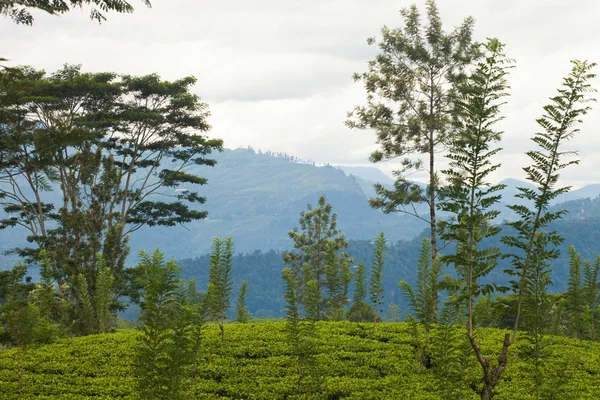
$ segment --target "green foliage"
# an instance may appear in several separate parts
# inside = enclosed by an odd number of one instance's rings
[[[439,382],[437,391],[442,395],[439,397],[449,400],[454,399],[458,400],[469,397],[472,393],[472,391],[465,382],[464,377],[468,374],[473,374],[475,365],[475,360],[471,352],[470,344],[466,339],[466,330],[463,326],[457,325],[458,318],[455,307],[451,305],[447,305],[442,309],[438,324],[433,328],[430,348],[431,366]]]
[[[85,277],[83,274],[79,274],[76,280],[78,296],[78,302],[75,309],[76,318],[74,322],[77,326],[76,331],[84,335],[92,333],[95,326],[94,319],[94,311],[89,293],[88,285]]]
[[[382,323],[374,330],[372,325],[346,322],[320,322],[315,324],[320,352],[318,357],[324,384],[319,397],[354,400],[365,399],[400,399],[431,400],[446,399],[444,391],[440,390],[440,379],[434,367],[416,374],[412,360],[413,348],[408,325],[404,323]],[[0,350],[0,397],[6,400],[48,398],[77,398],[134,399],[137,393],[133,374],[135,349],[142,331],[130,330],[122,332],[65,339],[53,344],[31,349],[23,356],[23,365],[29,377],[21,392],[17,392],[18,380],[16,350]],[[189,381],[189,396],[194,399],[209,400],[228,398],[267,400],[286,399],[311,399],[315,396],[297,394],[297,365],[286,342],[286,322],[253,323],[247,324],[232,324],[228,329],[229,340],[222,342],[217,325],[206,326],[202,352],[204,360]],[[600,388],[600,344],[557,337],[547,353],[548,377],[560,379],[560,391],[554,398],[579,399],[594,399]],[[506,371],[506,379],[497,388],[496,397],[505,400],[533,399],[533,382],[531,374],[525,373],[528,362],[525,358],[526,348],[519,343],[515,346],[514,360]],[[475,400],[477,396],[469,387],[481,385],[477,362],[471,357],[454,383],[467,389],[460,400]],[[491,349],[503,338],[504,330],[480,329],[477,338],[485,348]],[[464,338],[460,327],[451,327]]]
[[[501,139],[501,132],[495,130],[494,124],[501,120],[499,113],[503,98],[508,95],[506,77],[512,60],[507,59],[503,51],[504,46],[496,39],[489,39],[482,46],[482,55],[470,76],[458,84],[458,95],[455,100],[457,135],[451,140],[448,153],[449,168],[443,171],[449,183],[445,199],[440,203],[440,209],[450,213],[450,218],[440,223],[440,238],[455,242],[455,253],[443,256],[444,263],[453,264],[460,283],[457,300],[465,302],[467,311],[467,336],[482,369],[484,385],[481,391],[481,400],[492,399],[494,387],[499,383],[508,361],[506,353],[510,344],[507,335],[497,365],[492,366],[483,353],[474,333],[474,303],[478,297],[488,295],[496,289],[495,284],[482,284],[481,280],[496,267],[501,254],[498,248],[482,246],[483,240],[497,235],[502,229],[492,223],[500,212],[491,208],[502,198],[498,193],[505,185],[491,185],[487,179],[501,165],[492,163],[492,159],[501,149],[492,147]]]
[[[366,273],[364,264],[362,261],[357,264],[356,268],[355,277],[355,282],[353,299],[353,303],[365,302],[366,297],[367,293],[365,279],[365,273]]]
[[[341,307],[345,306],[347,287],[351,278],[349,264],[354,261],[345,253],[339,251],[348,246],[346,239],[337,227],[337,215],[333,213],[331,204],[327,203],[324,194],[319,199],[318,206],[313,209],[312,205],[309,203],[306,211],[300,213],[300,229],[296,228],[289,232],[289,237],[293,240],[295,251],[290,251],[283,253],[283,263],[290,266],[295,276],[298,302],[308,309],[305,291],[312,280],[316,286],[312,292],[313,298],[310,307],[314,307],[315,320],[322,320],[326,317],[332,305],[338,308],[333,310],[333,315],[339,316]],[[329,297],[325,297],[325,289],[329,289]]]
[[[586,305],[589,311],[591,334],[590,340],[596,340],[596,336],[598,321],[598,317],[600,302],[600,255],[596,259],[595,263],[587,262],[584,261],[584,296]]]
[[[26,67],[0,70],[0,102],[3,111],[0,117],[0,205],[11,218],[0,219],[0,229],[19,227],[27,230],[34,247],[17,249],[17,254],[29,261],[46,264],[47,275],[65,294],[73,309],[64,324],[76,333],[94,332],[104,328],[104,323],[94,323],[95,318],[77,316],[89,302],[94,307],[94,296],[112,287],[110,310],[123,308],[118,297],[133,295],[128,287],[124,261],[129,252],[127,235],[145,226],[172,226],[204,218],[206,213],[193,208],[206,200],[190,189],[207,181],[184,170],[191,165],[213,165],[215,161],[207,158],[211,151],[221,149],[222,141],[208,139],[197,133],[210,129],[206,121],[206,105],[189,92],[195,78],[187,77],[173,82],[163,81],[156,75],[140,77],[127,76],[119,77],[113,73],[83,73],[80,66],[68,65],[51,75]],[[171,202],[155,201],[155,196],[160,194],[176,198]],[[107,278],[100,270],[110,268],[113,284],[107,285]],[[106,312],[100,311],[101,317],[106,320]],[[182,185],[186,189],[173,194]]]
[[[370,304],[363,301],[358,302],[354,302],[351,306],[346,313],[346,320],[353,322],[362,322],[381,321],[380,316],[373,309]]]
[[[386,321],[389,322],[400,322],[401,320],[401,312],[399,307],[394,303],[390,303],[388,307],[388,310],[386,314]]]
[[[325,277],[324,287],[326,288],[327,297],[325,304],[327,310],[325,316],[328,320],[338,321],[344,319],[345,307],[349,302],[348,295],[349,284],[352,279],[352,273],[350,267],[350,260],[347,255],[341,256],[336,253],[335,245],[330,245],[326,256]]]
[[[216,238],[213,241],[213,249],[211,256],[210,272],[207,296],[207,300],[209,305],[209,314],[212,320],[218,323],[222,333],[222,337],[224,341],[224,323],[227,318],[227,312],[230,306],[230,297],[233,284],[231,271],[233,259],[233,242],[231,236],[223,240]]]
[[[582,339],[586,336],[587,327],[584,288],[582,282],[582,278],[581,263],[582,265],[581,255],[577,253],[573,246],[569,246],[569,280],[568,289],[565,295],[565,304],[566,310],[569,316],[567,335]]]
[[[31,9],[42,10],[53,15],[66,13],[75,8],[80,8],[84,6],[91,6],[90,18],[99,22],[106,21],[106,17],[102,14],[108,11],[113,11],[123,13],[132,13],[134,10],[133,6],[127,1],[123,0],[8,0],[0,2],[0,14],[11,18],[15,23],[20,24],[32,25],[34,20],[29,10]],[[151,5],[150,0],[142,0],[144,4],[150,7]]]
[[[236,306],[236,321],[239,323],[247,323],[251,315],[246,308],[246,300],[247,284],[247,280],[244,280],[240,288],[238,295]]]
[[[370,299],[374,310],[377,314],[378,318],[381,318],[383,311],[382,307],[384,302],[383,272],[386,247],[386,240],[383,233],[381,231],[376,240],[376,245],[373,263],[371,270],[371,276],[369,289]],[[376,323],[377,317],[374,321],[374,325]]]
[[[378,162],[401,157],[402,169],[394,172],[397,178],[393,188],[389,189],[380,184],[374,185],[377,197],[370,199],[371,206],[387,213],[398,212],[413,216],[429,224],[432,263],[437,256],[437,219],[436,215],[440,184],[436,168],[436,154],[453,140],[456,130],[452,123],[454,113],[452,101],[465,69],[479,52],[472,40],[473,18],[467,17],[461,25],[449,33],[443,31],[442,23],[435,0],[427,0],[426,5],[427,24],[422,24],[420,13],[416,5],[400,10],[405,26],[396,29],[382,28],[382,41],[378,45],[380,52],[373,61],[369,62],[367,72],[354,75],[355,81],[363,81],[367,94],[367,106],[356,106],[348,115],[347,127],[361,129],[371,129],[375,131],[380,148],[371,155],[371,161]],[[428,175],[427,187],[407,180],[405,176],[407,171],[426,171]],[[415,203],[425,203],[428,207],[427,215],[416,210]],[[434,309],[437,317],[437,290],[435,290]],[[376,40],[372,37],[367,43],[374,45]],[[425,163],[420,158],[421,154],[426,157]]]
[[[536,121],[544,131],[535,133],[532,141],[538,146],[538,150],[531,150],[526,153],[533,163],[524,168],[528,180],[537,186],[537,189],[520,188],[516,197],[533,202],[532,208],[522,204],[508,206],[519,216],[519,220],[508,224],[516,230],[516,235],[503,237],[502,242],[516,251],[511,256],[513,269],[505,271],[518,279],[511,282],[513,290],[519,297],[513,334],[514,339],[520,322],[521,306],[527,289],[529,270],[531,266],[533,251],[537,248],[536,262],[544,262],[558,258],[557,247],[564,239],[555,231],[544,232],[543,239],[545,243],[541,245],[537,233],[542,231],[553,221],[560,219],[565,214],[564,210],[548,210],[550,201],[569,191],[569,187],[556,187],[560,172],[569,166],[579,162],[576,160],[564,161],[572,152],[562,151],[562,146],[580,130],[574,126],[581,122],[581,117],[590,111],[588,94],[595,91],[587,81],[595,77],[590,71],[596,64],[583,61],[573,61],[572,71],[563,81],[563,87],[558,90],[558,94],[550,99],[550,104],[544,106],[544,114]]]
[[[417,264],[417,282],[415,286],[415,290],[405,281],[401,281],[397,284],[399,288],[408,301],[414,315],[413,318],[427,327],[436,321],[435,308],[434,303],[435,299],[434,294],[434,288],[439,286],[441,271],[441,264],[438,257],[432,265],[430,256],[431,248],[429,239],[425,238],[422,241],[422,245]]]
[[[187,302],[185,291],[180,285],[179,268],[173,261],[165,262],[163,255],[157,249],[152,256],[140,251],[140,261],[138,268],[144,270],[146,278],[144,298],[141,304],[141,333],[137,341],[135,357],[135,371],[137,391],[141,399],[184,399],[184,389],[183,382],[186,377],[194,356],[192,331],[193,309]]]
[[[112,295],[114,291],[113,287],[114,283],[114,278],[111,272],[110,268],[105,267],[100,269],[96,283],[96,290],[93,299],[96,318],[98,326],[98,332],[106,332],[110,326],[111,320],[114,318],[111,309],[113,301],[112,300]]]

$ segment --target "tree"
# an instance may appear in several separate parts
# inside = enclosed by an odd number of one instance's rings
[[[314,281],[309,281],[306,288],[307,304],[305,307],[306,311],[306,316],[304,319],[300,310],[300,304],[298,300],[299,289],[295,272],[289,268],[284,268],[282,272],[282,277],[284,281],[284,295],[286,302],[286,322],[287,342],[292,354],[297,364],[298,374],[297,390],[298,394],[306,392],[306,381],[309,380],[308,385],[308,391],[317,391],[320,385],[320,376],[316,362],[315,356],[316,352],[315,343],[316,335],[315,324],[318,311],[317,292],[317,287]]]
[[[588,262],[584,264],[584,294],[586,305],[589,310],[590,319],[591,337],[592,341],[596,340],[596,335],[598,320],[598,315],[600,303],[600,255],[596,259],[595,263]]]
[[[106,19],[103,13],[107,11],[114,11],[122,13],[132,13],[134,9],[129,2],[122,0],[25,0],[3,0],[0,4],[0,15],[8,16],[17,24],[33,25],[34,19],[30,12],[30,9],[36,9],[41,10],[53,15],[66,13],[77,7],[91,6],[90,18],[99,22],[105,21]],[[150,7],[151,5],[150,0],[142,0],[144,4]]]
[[[388,310],[386,316],[386,321],[389,322],[401,322],[401,312],[399,307],[394,303],[390,303],[388,307]]]
[[[439,284],[441,269],[439,258],[436,259],[433,266],[429,257],[431,246],[428,238],[423,238],[422,245],[417,265],[417,280],[415,290],[405,281],[400,281],[397,285],[408,301],[416,320],[424,325],[427,329],[434,321],[433,313],[434,303],[431,286]]]
[[[349,321],[356,322],[370,321],[376,319],[377,315],[373,310],[371,306],[365,302],[367,291],[365,281],[365,267],[363,262],[359,262],[357,265],[355,275],[355,284],[352,304],[346,315],[346,317]]]
[[[188,367],[192,362],[192,354],[191,311],[185,300],[179,277],[180,271],[178,266],[173,261],[165,262],[163,255],[157,250],[151,256],[144,252],[140,252],[140,262],[137,267],[144,272],[145,280],[144,298],[141,304],[141,332],[136,350],[134,371],[137,381],[137,389],[141,399],[183,399],[183,387],[182,383],[186,376]]]
[[[348,116],[347,127],[361,129],[371,129],[375,131],[380,149],[372,153],[370,160],[376,162],[402,157],[402,170],[395,172],[397,178],[393,189],[388,189],[379,184],[374,185],[378,197],[370,200],[371,207],[381,209],[384,213],[399,212],[414,216],[430,225],[431,261],[435,260],[438,251],[436,206],[440,184],[436,169],[436,155],[447,146],[455,133],[455,128],[451,123],[453,112],[452,99],[464,70],[478,52],[471,39],[474,21],[471,17],[466,18],[460,26],[449,33],[443,31],[436,3],[432,0],[428,0],[426,4],[428,25],[422,26],[419,12],[415,4],[401,11],[404,22],[404,28],[392,29],[382,27],[382,40],[378,45],[381,51],[374,60],[369,62],[368,72],[354,75],[355,81],[363,81],[367,94],[367,106],[357,106]],[[429,177],[427,187],[408,181],[405,175],[408,171],[425,171]],[[415,206],[424,202],[428,207],[428,216],[424,216]],[[438,288],[433,286],[434,309],[437,316],[437,298]],[[425,164],[414,156],[426,156]],[[368,44],[375,45],[375,38],[369,38]]]
[[[300,213],[300,229],[296,228],[289,232],[289,236],[293,240],[295,251],[289,251],[282,254],[284,263],[291,266],[296,278],[296,287],[298,288],[297,299],[300,305],[306,306],[305,302],[304,289],[309,281],[314,281],[317,289],[316,296],[316,320],[324,319],[328,307],[325,295],[326,283],[326,271],[328,263],[333,266],[342,266],[353,261],[344,253],[338,253],[341,249],[346,248],[348,244],[344,236],[337,227],[337,215],[332,213],[332,205],[326,202],[326,198],[323,194],[319,199],[318,205],[314,209],[309,203],[306,211]]]
[[[585,338],[587,332],[585,295],[584,293],[585,289],[582,283],[582,264],[581,255],[577,252],[573,246],[569,246],[568,250],[569,254],[569,276],[568,289],[565,295],[565,307],[569,317],[567,333],[570,336],[581,339]]]
[[[589,71],[597,64],[575,60],[570,73],[563,81],[563,87],[558,90],[558,94],[550,99],[551,103],[543,107],[545,113],[536,121],[544,131],[535,133],[532,140],[539,148],[525,152],[533,162],[524,169],[528,180],[537,186],[535,189],[520,188],[516,197],[530,201],[534,207],[521,204],[509,206],[519,217],[518,221],[507,223],[518,232],[512,236],[505,236],[501,239],[503,243],[517,250],[510,257],[514,268],[504,271],[517,278],[512,283],[512,289],[517,297],[516,314],[511,335],[506,335],[504,341],[498,367],[491,377],[491,383],[499,381],[506,365],[508,349],[516,340],[524,302],[530,290],[532,265],[541,265],[557,258],[559,254],[557,247],[564,239],[555,231],[544,230],[550,222],[560,219],[565,214],[565,210],[548,211],[549,203],[561,194],[568,192],[570,187],[557,187],[559,172],[571,165],[578,163],[578,160],[564,161],[565,157],[574,153],[561,150],[562,146],[580,130],[574,126],[581,122],[581,117],[592,109],[584,104],[590,101],[587,94],[595,91],[588,82],[596,76]]]
[[[1,271],[0,276],[2,283],[0,287],[0,331],[4,331],[10,341],[18,350],[17,357],[19,385],[19,391],[23,386],[23,364],[22,359],[25,352],[32,345],[52,342],[57,336],[57,330],[54,324],[42,315],[36,303],[29,300],[29,295],[33,288],[30,277],[25,277],[27,269],[25,265],[19,264],[11,270]]]
[[[377,319],[380,319],[383,311],[382,307],[384,303],[384,297],[383,276],[384,262],[386,246],[386,240],[382,231],[377,237],[373,265],[371,272],[370,286],[369,289],[370,299],[374,309],[376,316],[373,321],[375,328]]]
[[[192,355],[190,376],[196,376],[198,369],[199,353],[202,340],[204,327],[208,317],[208,310],[209,306],[206,293],[197,291],[196,282],[194,278],[188,279],[188,286],[186,294],[186,304],[190,307],[191,311],[192,343],[192,348],[191,355]]]
[[[128,253],[127,236],[144,226],[173,226],[204,218],[207,213],[194,208],[206,200],[191,189],[207,182],[189,169],[194,166],[214,165],[215,161],[206,157],[213,150],[220,150],[223,142],[206,138],[198,134],[209,129],[205,104],[188,91],[195,80],[189,77],[172,82],[163,81],[156,75],[141,77],[123,76],[119,82],[113,73],[83,74],[78,66],[67,66],[49,77],[42,71],[25,68],[0,71],[0,179],[0,203],[8,217],[0,220],[0,229],[20,226],[27,230],[35,247],[27,249],[17,249],[18,254],[32,262],[41,262],[40,251],[45,250],[49,268],[59,287],[70,287],[69,299],[75,304],[84,291],[76,289],[78,276],[83,273],[88,285],[88,296],[93,297],[101,269],[108,266],[114,279],[114,298],[128,294],[124,261]],[[48,190],[58,191],[60,200],[50,201]],[[157,201],[157,195],[163,195],[173,201]],[[122,307],[117,302],[112,307]]]
[[[436,258],[432,265],[430,255],[431,246],[428,238],[424,238],[422,244],[417,266],[417,280],[415,290],[405,281],[399,281],[398,287],[408,301],[414,315],[410,317],[411,323],[419,323],[423,325],[425,332],[425,340],[423,344],[417,331],[418,327],[414,328],[416,334],[413,335],[419,351],[418,362],[418,369],[420,372],[421,367],[425,361],[426,353],[430,340],[430,334],[431,326],[436,320],[433,310],[434,306],[434,299],[431,287],[438,284],[440,280],[441,270],[440,256]]]
[[[250,314],[246,308],[245,301],[246,303],[247,281],[248,280],[244,280],[240,288],[237,300],[236,309],[236,321],[239,323],[245,323],[249,321]]]
[[[224,323],[227,318],[227,312],[230,306],[230,298],[233,285],[231,271],[233,256],[233,242],[231,236],[222,241],[220,238],[215,238],[213,242],[210,263],[209,283],[207,295],[209,307],[209,313],[212,320],[218,323],[221,334],[222,340],[224,340]]]
[[[350,267],[350,260],[347,256],[341,257],[336,252],[336,246],[330,244],[326,258],[325,275],[325,280],[324,284],[327,293],[326,306],[327,310],[324,316],[330,320],[338,321],[344,319],[345,306],[349,303],[348,294],[349,285],[352,278],[352,273]]]
[[[449,184],[444,201],[440,203],[440,209],[451,214],[449,219],[440,223],[441,239],[455,242],[456,250],[454,254],[444,255],[442,259],[446,264],[453,264],[460,283],[459,298],[466,302],[467,316],[467,334],[473,350],[483,370],[484,384],[481,394],[481,399],[489,399],[503,369],[504,359],[500,360],[498,367],[492,367],[483,354],[474,333],[474,304],[477,297],[490,295],[497,287],[493,284],[482,284],[480,280],[495,268],[501,255],[499,249],[492,247],[482,248],[482,241],[498,234],[502,229],[493,223],[500,212],[490,208],[502,198],[498,193],[506,185],[491,185],[488,180],[490,174],[501,165],[492,163],[492,158],[502,149],[492,146],[501,139],[501,132],[494,130],[494,124],[503,118],[498,116],[503,97],[507,96],[508,86],[506,80],[511,61],[505,57],[502,44],[496,39],[489,39],[482,47],[483,55],[470,76],[457,86],[459,96],[455,99],[457,135],[451,141],[448,154],[449,168],[442,172],[447,176]]]

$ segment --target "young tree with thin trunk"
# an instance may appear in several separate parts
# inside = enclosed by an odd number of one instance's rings
[[[373,320],[374,328],[378,319],[380,319],[383,312],[384,296],[383,277],[384,263],[386,247],[386,240],[383,232],[380,232],[376,240],[376,245],[371,273],[369,290],[370,298],[375,314]]]
[[[474,316],[474,303],[478,297],[488,295],[496,289],[495,284],[482,284],[481,280],[495,268],[501,255],[498,248],[491,247],[483,248],[482,241],[498,234],[502,229],[493,223],[500,212],[490,208],[502,198],[498,193],[505,185],[490,185],[489,176],[501,165],[493,163],[493,158],[501,149],[493,146],[501,139],[501,132],[494,129],[494,124],[503,118],[499,116],[503,97],[507,96],[508,85],[505,79],[512,62],[505,57],[502,44],[496,39],[489,39],[482,47],[483,55],[470,76],[458,85],[458,97],[455,101],[457,134],[451,141],[448,154],[449,168],[443,171],[449,183],[445,199],[440,204],[440,209],[450,214],[450,218],[440,223],[441,239],[455,242],[456,250],[454,254],[444,255],[442,259],[446,264],[453,264],[460,282],[459,299],[464,299],[467,311],[467,337],[483,371],[483,387],[481,391],[481,399],[489,399],[505,365],[506,354],[502,354],[498,366],[492,366],[482,351],[475,335]]]
[[[138,267],[144,274],[144,289],[140,320],[142,324],[134,364],[139,397],[145,399],[184,399],[183,382],[187,375],[188,369],[192,362],[192,314],[185,298],[184,290],[181,286],[179,267],[172,261],[165,261],[162,253],[157,250],[151,255],[141,251]]]
[[[316,320],[323,320],[328,312],[328,301],[325,295],[325,291],[327,287],[327,265],[343,266],[354,261],[345,253],[340,251],[349,246],[343,234],[337,227],[337,214],[333,213],[331,204],[327,203],[325,195],[321,195],[317,206],[313,208],[311,204],[308,204],[307,210],[300,213],[300,229],[295,228],[288,233],[294,244],[294,250],[283,253],[283,262],[290,266],[296,277],[296,283],[298,290],[297,299],[300,304],[306,307],[304,290],[309,281],[314,281],[317,288],[316,297]]]
[[[531,270],[533,263],[547,263],[559,257],[558,245],[564,240],[556,231],[545,231],[549,223],[562,218],[566,210],[548,211],[550,203],[560,195],[569,191],[571,187],[557,187],[560,171],[580,161],[572,159],[565,162],[564,157],[572,156],[576,152],[563,150],[564,143],[575,136],[580,130],[575,126],[582,122],[581,118],[592,109],[586,104],[593,100],[587,96],[596,91],[588,82],[597,76],[590,71],[597,65],[586,61],[574,60],[569,75],[563,79],[563,84],[556,96],[550,98],[551,103],[543,107],[545,113],[537,121],[544,132],[537,132],[532,139],[539,149],[526,152],[533,163],[524,168],[528,180],[536,185],[536,189],[520,188],[516,196],[534,203],[532,207],[520,204],[509,206],[519,216],[519,220],[508,223],[518,232],[513,236],[505,236],[501,239],[503,243],[515,249],[515,253],[511,254],[513,269],[505,271],[516,278],[512,283],[512,290],[517,295],[516,315],[511,335],[507,334],[504,341],[498,367],[493,369],[488,386],[495,386],[499,381],[508,361],[507,355],[508,349],[516,340],[527,295],[531,290]],[[492,394],[490,389],[486,398],[491,398]]]
[[[451,121],[454,114],[453,101],[457,85],[465,70],[477,54],[477,47],[472,43],[473,18],[467,17],[461,25],[449,33],[444,31],[435,0],[427,0],[426,5],[427,25],[422,25],[419,9],[414,5],[401,11],[404,22],[404,28],[392,29],[382,28],[382,41],[378,44],[380,51],[375,60],[371,61],[367,72],[354,75],[355,81],[363,81],[367,94],[367,105],[357,107],[349,113],[346,124],[351,128],[374,130],[381,148],[369,157],[374,163],[402,157],[402,169],[395,172],[397,178],[393,189],[388,189],[379,184],[374,185],[378,196],[370,200],[371,207],[381,209],[384,213],[399,212],[414,216],[428,224],[430,232],[431,250],[431,261],[435,260],[438,250],[436,205],[439,197],[440,181],[437,173],[436,156],[448,146],[456,131]],[[426,187],[407,180],[407,173],[425,172],[428,178]],[[431,287],[434,300],[434,321],[437,315],[438,286]],[[417,208],[419,204],[427,204],[427,212],[423,213]],[[367,43],[374,45],[376,39],[370,38]]]
[[[247,323],[249,319],[250,314],[246,308],[247,280],[244,280],[241,285],[239,291],[236,306],[236,321],[239,323]]]
[[[218,323],[221,335],[223,341],[225,337],[224,324],[227,317],[227,312],[230,306],[230,298],[233,285],[231,269],[233,258],[233,242],[231,236],[222,241],[220,238],[214,238],[210,260],[210,265],[209,282],[207,296],[210,315],[212,320]]]
[[[327,309],[325,316],[328,320],[341,321],[344,317],[345,308],[349,301],[348,296],[349,285],[352,278],[352,274],[349,263],[353,260],[345,254],[336,254],[336,245],[330,245],[326,256],[325,279],[325,285],[327,297],[325,303]]]
[[[434,315],[434,299],[431,287],[440,284],[441,266],[439,254],[432,264],[430,259],[431,249],[431,245],[428,238],[424,238],[422,244],[417,266],[417,281],[415,286],[415,290],[405,281],[399,281],[398,287],[408,301],[414,315],[411,315],[411,323],[419,323],[424,327],[425,333],[425,341],[421,344],[420,335],[416,335],[417,331],[415,331],[415,341],[417,345],[419,353],[418,358],[418,370],[420,371],[425,359],[426,353],[430,343],[430,333],[432,324],[437,320]]]
[[[584,284],[585,302],[589,310],[591,334],[591,340],[595,342],[597,333],[598,315],[598,309],[600,305],[600,256],[598,256],[593,264],[591,262],[587,262],[584,266]]]
[[[299,290],[295,272],[289,268],[283,268],[282,277],[284,281],[284,295],[286,302],[286,322],[287,342],[291,352],[297,364],[298,377],[297,386],[297,394],[308,392],[318,392],[321,385],[319,369],[315,358],[316,352],[316,318],[318,314],[318,289],[316,283],[312,280],[308,282],[304,291],[306,302],[304,306],[304,318],[298,296]]]
[[[356,322],[370,321],[376,319],[377,315],[369,304],[365,302],[367,291],[365,280],[366,269],[363,262],[359,262],[356,267],[355,278],[354,292],[352,304],[346,315],[346,317],[349,321]]]
[[[575,250],[574,246],[568,246],[569,258],[569,278],[568,287],[565,296],[565,309],[568,316],[567,335],[573,337],[580,339],[585,339],[587,332],[586,309],[584,287],[582,281],[582,265],[586,262],[581,259],[581,255]],[[590,262],[586,260],[588,264]]]

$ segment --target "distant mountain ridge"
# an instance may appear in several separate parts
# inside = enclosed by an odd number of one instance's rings
[[[293,247],[287,233],[298,225],[300,212],[305,210],[308,203],[316,204],[321,194],[325,194],[338,216],[339,227],[351,240],[373,240],[381,230],[390,241],[409,240],[423,232],[427,225],[416,218],[401,214],[384,215],[381,211],[371,209],[367,200],[375,194],[372,187],[374,179],[388,186],[394,181],[375,167],[347,167],[319,166],[287,156],[275,156],[246,149],[235,149],[213,154],[218,163],[215,167],[194,166],[190,171],[208,179],[208,184],[200,188],[199,192],[207,197],[207,202],[201,208],[207,210],[209,214],[207,219],[194,222],[185,227],[164,228],[160,227],[144,228],[132,235],[130,242],[133,255],[140,249],[152,250],[160,247],[167,257],[174,256],[179,259],[196,257],[208,253],[213,237],[233,236],[237,252],[251,252],[255,250],[288,249]],[[559,200],[571,200],[568,204],[572,214],[566,218],[577,218],[581,205],[574,200],[578,196],[597,197],[600,193],[600,184],[587,186],[564,195]],[[512,179],[506,179],[503,202],[499,207],[502,219],[510,220],[514,217],[504,205],[513,203],[517,187],[530,184]],[[0,252],[16,246],[26,245],[25,232],[14,229],[0,231]],[[589,201],[587,216],[593,218],[595,206],[600,209],[600,202]],[[59,193],[50,193],[53,197]]]

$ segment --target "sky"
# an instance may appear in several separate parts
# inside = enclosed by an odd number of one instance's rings
[[[211,129],[208,136],[224,139],[226,148],[246,147],[287,153],[301,158],[334,165],[375,166],[388,174],[399,167],[396,160],[372,165],[368,160],[369,154],[378,148],[373,131],[351,130],[344,125],[347,112],[367,101],[362,83],[353,81],[352,73],[366,71],[368,61],[376,56],[378,48],[366,44],[367,37],[378,38],[383,25],[393,28],[403,26],[399,10],[414,2],[403,0],[256,0],[252,1],[152,0],[153,8],[147,8],[139,1],[131,0],[136,9],[133,14],[107,13],[108,20],[102,24],[88,20],[88,10],[78,10],[58,17],[34,11],[34,26],[15,25],[10,19],[0,17],[0,56],[10,60],[9,65],[30,65],[52,73],[64,64],[81,64],[86,72],[108,71],[138,75],[153,73],[170,80],[192,75],[199,80],[192,90],[209,104]],[[529,163],[523,152],[531,148],[530,135],[539,130],[535,121],[542,113],[542,108],[570,70],[570,59],[584,59],[600,63],[600,0],[580,0],[574,3],[562,0],[437,0],[445,30],[449,31],[467,16],[475,17],[475,39],[481,41],[488,37],[496,37],[506,44],[506,54],[517,62],[509,78],[512,93],[503,109],[504,119],[498,126],[504,133],[501,145],[504,149],[495,160],[503,165],[492,178],[497,181],[507,177],[524,179],[522,168]],[[600,104],[592,104],[593,110],[585,118],[580,131],[564,150],[577,150],[582,163],[561,174],[561,183],[577,187],[600,182]],[[424,0],[415,2],[424,13]],[[594,84],[600,88],[600,77]],[[418,173],[413,179],[424,179]]]

